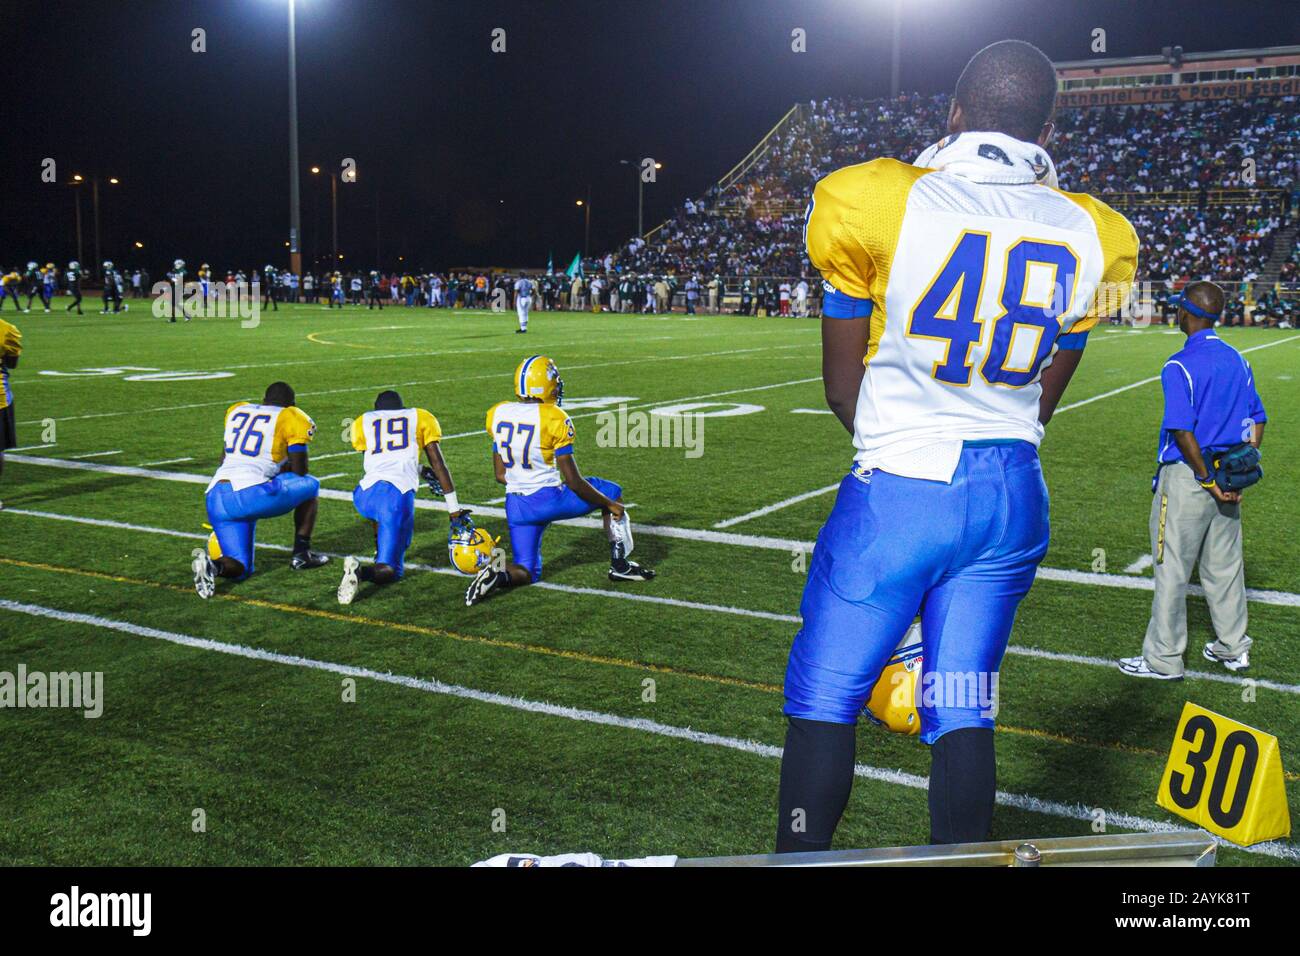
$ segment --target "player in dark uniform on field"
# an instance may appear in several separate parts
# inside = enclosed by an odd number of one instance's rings
[[[65,274],[68,291],[73,300],[66,306],[66,311],[71,311],[75,308],[77,314],[84,314],[81,307],[82,297],[81,285],[82,273],[79,261],[69,261],[68,269]]]
[[[102,298],[103,306],[100,314],[107,314],[109,310],[110,301],[113,306],[111,313],[115,314],[125,311],[128,307],[123,304],[120,276],[111,261],[104,261],[102,273],[103,283]]]
[[[370,273],[367,288],[368,299],[367,300],[367,308],[372,309],[377,306],[382,312],[383,306],[383,302],[381,294],[381,278],[377,271],[372,270]]]

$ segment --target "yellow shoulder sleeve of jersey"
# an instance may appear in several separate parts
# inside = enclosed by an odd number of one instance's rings
[[[234,404],[228,408],[224,416],[223,421],[228,421],[232,413],[233,413],[238,409],[250,403],[243,401]]]
[[[0,353],[17,357],[22,351],[22,333],[18,328],[4,320],[0,320]]]
[[[419,446],[423,448],[431,443],[440,441],[442,437],[440,425],[436,418],[425,409],[417,409],[417,439]]]
[[[313,439],[315,431],[315,425],[313,420],[304,412],[296,406],[292,406],[285,409],[279,416],[276,423],[277,438],[281,440],[286,450],[292,450],[297,446],[305,446]]]
[[[485,428],[489,435],[495,437],[493,432],[494,424],[494,414],[505,402],[499,402],[490,407],[486,413],[485,424]]]
[[[542,428],[542,443],[541,447],[545,450],[557,450],[571,448],[575,435],[575,431],[571,418],[558,407],[553,405],[543,405],[539,408]]]
[[[810,262],[836,290],[855,298],[882,300],[911,187],[918,179],[932,171],[883,158],[837,170],[817,183],[807,214],[805,241]]]
[[[367,451],[367,442],[364,424],[364,416],[359,416],[353,420],[351,427],[351,442],[355,451]]]
[[[1118,313],[1128,304],[1137,267],[1139,241],[1134,228],[1124,216],[1093,196],[1079,193],[1062,193],[1090,215],[1094,223],[1103,256],[1103,269],[1099,287],[1095,291],[1086,316],[1073,324],[1069,332],[1085,332],[1095,327],[1101,318],[1108,318]]]

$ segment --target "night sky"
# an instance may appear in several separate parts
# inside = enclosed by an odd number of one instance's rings
[[[664,164],[657,183],[646,185],[645,227],[657,224],[687,197],[699,195],[740,159],[794,102],[815,97],[885,95],[889,83],[890,0],[600,0],[459,0],[296,0],[304,257],[329,250],[329,180],[306,171],[313,163],[336,170],[343,157],[356,158],[359,182],[340,185],[340,246],[346,265],[446,267],[461,264],[543,267],[550,252],[562,268],[583,243],[583,218],[574,201],[592,191],[592,253],[622,243],[635,229],[636,180],[619,159],[650,156]],[[287,0],[120,0],[116,2],[4,0],[0,264],[75,257],[73,172],[122,179],[101,191],[103,254],[121,266],[146,265],[156,273],[176,256],[222,270],[288,261]],[[1190,51],[1300,43],[1300,3],[1289,0],[1202,3],[1155,0],[904,0],[902,86],[927,92],[949,91],[969,55],[988,42],[1012,36],[1036,43],[1055,59],[1086,59],[1093,27],[1106,27],[1110,56],[1154,53],[1174,42]],[[93,258],[89,190],[82,190],[86,263]],[[57,160],[58,184],[39,181],[44,157]],[[790,52],[790,31],[807,30],[807,53]],[[207,53],[191,53],[191,29],[206,29]],[[508,52],[492,54],[490,32],[504,27]]]

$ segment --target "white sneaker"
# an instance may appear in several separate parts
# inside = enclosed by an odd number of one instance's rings
[[[209,556],[205,548],[195,548],[192,552],[192,566],[194,587],[199,597],[206,600],[212,597],[215,592],[215,583],[217,568]]]
[[[1139,656],[1120,659],[1117,664],[1122,672],[1131,676],[1160,680],[1183,680],[1182,675],[1166,675],[1152,670],[1143,656]]]
[[[1240,656],[1230,659],[1222,659],[1213,652],[1214,641],[1205,645],[1203,649],[1203,655],[1207,661],[1221,664],[1227,669],[1234,672],[1245,670],[1249,667],[1249,650],[1244,650]]]
[[[350,556],[345,559],[343,567],[343,576],[337,590],[337,600],[342,605],[350,605],[354,599],[359,588],[359,580],[357,573],[360,563],[357,558]]]

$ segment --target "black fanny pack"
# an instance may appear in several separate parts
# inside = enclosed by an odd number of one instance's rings
[[[1216,451],[1204,456],[1216,483],[1224,491],[1239,491],[1256,483],[1263,478],[1260,450],[1248,443],[1242,443],[1223,451]]]

